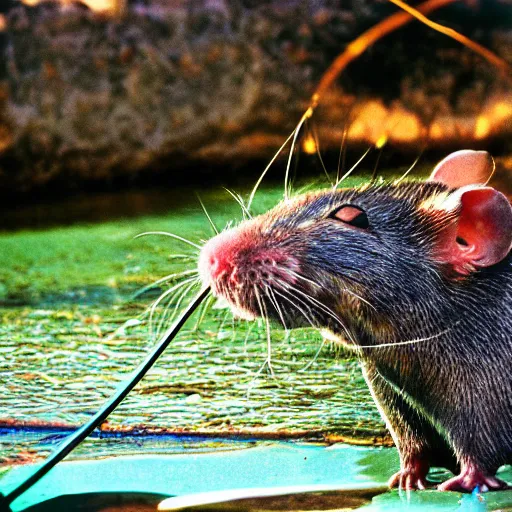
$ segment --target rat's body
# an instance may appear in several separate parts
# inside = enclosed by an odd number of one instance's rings
[[[442,162],[430,182],[366,187],[354,190],[327,191],[304,195],[282,203],[266,214],[219,235],[203,248],[200,266],[204,280],[210,283],[215,294],[224,296],[241,316],[266,316],[292,327],[311,324],[329,330],[355,348],[362,362],[367,383],[400,451],[402,468],[390,483],[407,488],[423,488],[430,465],[443,466],[461,474],[442,485],[443,490],[471,490],[476,486],[499,489],[505,484],[494,477],[499,466],[512,462],[512,222],[512,207],[502,194],[483,185],[492,171],[491,162],[485,153],[462,152]],[[461,177],[461,169],[466,170],[467,177]]]

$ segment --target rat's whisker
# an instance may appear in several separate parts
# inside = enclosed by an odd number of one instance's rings
[[[250,212],[247,206],[245,205],[243,200],[240,195],[230,190],[231,189],[224,188],[233,198],[239,205],[245,217],[250,218],[252,218],[252,214]]]
[[[197,279],[196,277],[192,277],[184,280],[178,283],[167,290],[158,297],[154,302],[149,309],[149,323],[150,335],[153,336],[154,334],[153,323],[153,319],[155,311],[158,306],[165,298],[174,293],[180,288]]]
[[[192,289],[200,283],[200,279],[198,277],[190,283],[188,287],[184,287],[175,303],[171,309],[170,300],[162,314],[162,316],[157,331],[157,336],[159,336],[163,327],[167,323],[171,324],[174,319],[178,313],[183,300],[188,294]],[[168,312],[172,310],[172,314],[169,317]]]
[[[296,144],[299,133],[302,126],[305,121],[305,118],[303,118],[296,127],[292,141],[291,147],[289,153],[285,174],[284,183],[284,198],[285,200],[289,199],[290,195],[290,188],[288,184],[289,180],[289,175],[291,164],[291,162]]]
[[[364,303],[374,310],[374,311],[378,312],[378,309],[371,303],[369,301],[365,299],[355,292],[347,288],[344,288],[340,291],[347,293],[355,298],[360,301]]]
[[[254,290],[261,314],[261,315],[265,322],[266,331],[267,347],[267,357],[264,363],[263,367],[267,365],[270,373],[275,379],[275,374],[272,365],[272,354],[271,335],[270,320],[269,322],[268,312],[265,303],[261,298],[258,288],[255,284],[254,286]]]
[[[286,288],[290,294],[291,292],[300,294],[306,300],[313,306],[315,306],[320,309],[341,324],[341,321],[335,312],[331,309],[310,295],[303,291],[293,286],[288,283],[287,284]],[[294,297],[298,300],[301,300],[297,297]],[[285,288],[282,285],[281,289]]]
[[[443,331],[431,336],[423,338],[419,338],[405,341],[388,343],[384,343],[373,345],[355,345],[355,348],[359,348],[370,349],[379,348],[392,347],[415,344],[430,341],[434,339],[439,338],[451,331],[451,329],[447,329]]]
[[[265,289],[266,294],[269,300],[278,314],[280,320],[284,328],[287,334],[289,330],[284,319],[283,313],[279,304],[271,287],[266,286]]]
[[[205,206],[198,193],[196,193],[196,196],[207,219],[212,229],[216,235],[219,234],[219,231],[208,212]]]
[[[151,232],[146,232],[138,234],[139,235],[134,236],[134,240],[135,239],[145,236],[152,235],[158,235],[167,236],[180,241],[189,245],[199,250],[201,250],[201,246],[181,236],[172,233],[160,231],[149,231]]]
[[[370,183],[374,183],[376,177],[379,164],[382,154],[385,145],[381,145],[377,148],[379,149],[374,167],[370,180]]]
[[[318,289],[323,288],[318,283],[312,280],[307,278],[301,274],[290,269],[286,269],[286,272],[290,275],[296,278],[304,281]],[[343,286],[340,291],[345,292],[353,296],[359,300],[363,302],[376,311],[377,311],[376,307],[371,304],[370,302],[359,295],[355,292]]]
[[[290,293],[285,289],[281,289],[282,293],[275,288],[274,293],[289,302],[292,307],[298,310],[310,325],[315,328],[316,326],[311,318],[308,313],[307,313],[298,305],[292,300],[297,298],[290,294],[291,298],[287,297],[284,293]],[[305,303],[299,299],[296,299],[302,304],[306,307],[309,313],[313,313],[310,307]]]
[[[302,307],[297,304],[297,298],[290,294],[289,293],[290,297],[284,295],[275,290],[276,294],[281,296],[284,299],[303,316],[309,325],[313,328],[317,328],[317,326],[311,317],[308,313],[314,314],[314,313],[310,306],[304,302],[299,300],[299,303],[303,305],[307,309],[307,313]]]
[[[290,275],[305,282],[318,289],[322,289],[320,285],[314,281],[308,278],[307,278],[301,274],[290,269],[286,269],[286,272]]]
[[[217,330],[217,336],[219,336],[227,320],[231,315],[232,318],[232,314],[230,310],[226,311],[221,321]]]
[[[204,319],[208,310],[211,306],[215,299],[211,291],[210,291],[206,299],[203,303],[199,314],[196,322],[193,329],[194,331],[198,330]]]
[[[360,158],[333,186],[333,190],[336,190],[339,185],[349,176],[352,174],[352,173],[373,148],[373,146],[370,146]]]
[[[334,185],[325,165],[322,157],[321,154],[319,146],[319,140],[316,128],[312,126],[312,132],[315,143],[315,146],[318,157],[324,172],[331,187]]]
[[[289,287],[293,292],[298,293],[313,306],[315,306],[325,313],[338,323],[347,335],[352,342],[355,343],[354,339],[347,327],[336,313],[331,309],[315,298],[298,289],[295,287]],[[296,295],[295,299],[300,301],[303,303]]]
[[[291,133],[284,142],[267,165],[261,174],[252,190],[247,203],[247,208],[249,212],[255,195],[261,183],[271,166],[277,158],[284,148],[292,138],[298,130],[300,126],[300,123]]]
[[[250,335],[257,324],[257,322],[249,320],[246,320],[245,323],[247,327],[246,336],[245,334],[244,341],[244,352],[246,356],[248,354],[247,350],[248,342]]]
[[[199,278],[191,279],[190,283],[187,283],[180,289],[175,290],[174,293],[166,298],[166,302],[160,315],[157,328],[156,329],[156,336],[159,337],[163,327],[167,321],[167,319],[170,324],[178,312],[184,297],[188,294],[189,291],[199,283]],[[175,302],[172,306],[170,305]]]
[[[154,282],[145,286],[140,290],[136,292],[133,296],[133,298],[136,298],[147,291],[152,289],[163,283],[189,275],[198,275],[199,273],[197,269],[187,270],[182,272],[170,274],[161,278]]]
[[[171,294],[176,292],[180,287],[184,286],[188,283],[197,278],[196,276],[182,280],[171,287],[161,294],[143,314],[145,316],[149,311],[151,319],[151,312],[155,310],[161,302],[162,301]],[[151,324],[151,320],[149,323]]]
[[[425,148],[422,148],[421,152],[420,153],[406,172],[398,179],[394,181],[394,185],[397,185],[403,181],[410,173],[414,169],[421,158],[424,152]]]
[[[327,340],[323,338],[317,351],[311,361],[310,361],[302,368],[297,371],[299,372],[304,372],[306,371],[315,363],[319,356],[325,345]]]
[[[345,124],[341,141],[340,146],[337,169],[336,178],[336,183],[340,183],[340,174],[344,167],[345,162],[346,152],[347,145],[345,144],[348,132],[348,127],[346,122]]]

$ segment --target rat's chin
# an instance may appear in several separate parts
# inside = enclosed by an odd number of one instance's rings
[[[230,306],[235,317],[240,319],[253,321],[260,318],[264,318],[268,322],[274,327],[278,328],[293,329],[299,328],[312,327],[311,322],[301,315],[292,315],[282,310],[280,315],[276,311],[272,311],[267,305],[268,316],[263,317],[259,311],[253,311],[247,308],[236,306]]]
[[[221,297],[219,300],[223,302],[231,311],[235,318],[248,321],[253,321],[259,318],[264,318],[259,310],[252,309],[250,305],[244,305],[239,303],[235,303],[225,297]],[[293,328],[302,327],[309,325],[306,320],[298,317],[291,318],[287,316],[285,320],[286,325],[283,325],[283,322],[279,315],[274,315],[272,310],[269,311],[268,305],[266,309],[270,312],[270,313],[266,319],[274,326],[279,327]]]
[[[230,305],[230,308],[235,318],[245,320],[252,321],[256,319],[259,315],[246,309],[236,306]]]
[[[219,290],[213,282],[212,291],[218,301],[217,306],[223,308],[229,308],[235,318],[249,321],[253,321],[259,318],[263,318],[274,326],[289,329],[312,327],[318,328],[325,327],[329,324],[322,320],[321,316],[318,311],[308,310],[308,314],[306,317],[302,307],[298,307],[290,300],[282,302],[278,302],[276,297],[272,302],[268,296],[262,294],[258,296],[249,292],[253,290],[245,290],[245,293],[235,293],[240,290],[231,290],[231,293],[224,293],[224,290]]]
[[[223,295],[214,293],[214,295],[217,299],[216,307],[223,309],[230,309],[230,310],[235,318],[250,321],[254,320],[260,316],[257,311],[252,311],[250,308],[238,303]]]

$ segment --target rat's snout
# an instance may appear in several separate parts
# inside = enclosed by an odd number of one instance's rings
[[[235,262],[238,251],[239,252],[236,241],[236,234],[233,229],[221,233],[207,242],[201,251],[199,262],[199,271],[203,283],[211,285],[216,293],[216,283],[221,279],[225,280],[231,277],[235,268]]]
[[[278,282],[293,284],[296,280],[294,274],[298,269],[298,264],[294,257],[289,256],[286,251],[274,244],[270,245],[262,238],[261,234],[251,229],[244,229],[239,227],[221,233],[209,241],[202,249],[199,261],[199,270],[203,283],[210,285],[214,294],[223,296],[232,302],[251,308],[252,296],[255,288],[260,289],[275,286]]]

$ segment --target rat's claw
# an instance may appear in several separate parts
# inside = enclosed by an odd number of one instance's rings
[[[426,479],[429,469],[429,464],[426,459],[422,457],[412,456],[407,459],[407,461],[402,463],[402,469],[390,478],[387,485],[391,488],[398,488],[402,490],[423,490],[429,485]]]
[[[414,468],[405,468],[392,476],[388,482],[388,486],[391,488],[397,488],[403,490],[425,490],[428,485],[426,478],[426,473],[423,471],[418,471]]]
[[[493,476],[483,474],[484,473],[473,468],[469,468],[461,472],[461,474],[448,480],[437,487],[441,491],[471,492],[478,487],[481,492],[485,492],[495,490],[500,490],[509,488],[507,483]]]

